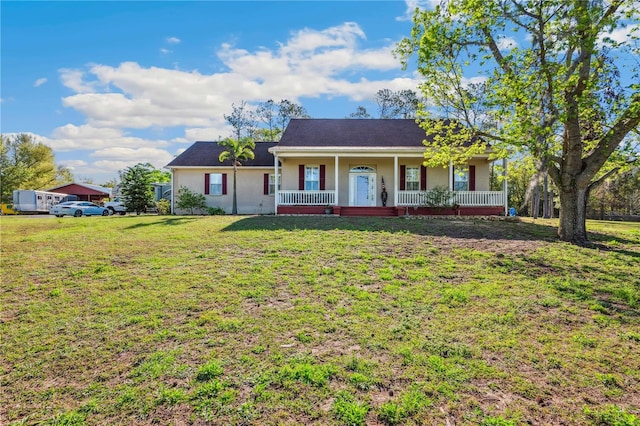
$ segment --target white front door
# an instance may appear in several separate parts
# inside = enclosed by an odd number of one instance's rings
[[[349,206],[376,206],[376,173],[350,173],[350,187]]]

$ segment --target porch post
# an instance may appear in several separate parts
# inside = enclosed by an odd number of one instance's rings
[[[449,169],[448,176],[449,174],[448,182],[449,182],[448,186],[449,191],[453,191],[454,184],[453,179],[453,164],[452,160],[450,160],[449,165]]]
[[[398,198],[399,184],[398,163],[398,155],[394,156],[394,176],[393,180],[394,184],[394,207],[398,207]]]
[[[334,160],[334,190],[334,205],[339,205],[338,200],[338,185],[339,187],[338,176],[339,176],[338,169],[339,162],[338,155],[335,155]]]
[[[278,189],[279,175],[279,171],[278,164],[279,162],[277,154],[278,153],[274,154],[274,163],[275,173],[274,180],[275,178],[274,188],[275,186],[274,193],[275,198],[274,203],[274,214],[277,215],[278,213],[279,187]]]
[[[507,158],[503,158],[503,193],[504,201],[505,217],[508,216],[508,193],[507,172],[508,162]]]

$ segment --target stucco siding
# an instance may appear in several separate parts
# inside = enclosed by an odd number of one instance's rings
[[[237,178],[237,205],[239,214],[273,214],[275,202],[273,195],[264,195],[264,173],[274,174],[273,169],[261,168],[251,169],[239,168]],[[232,213],[233,195],[233,168],[203,168],[201,169],[174,169],[173,179],[175,196],[178,197],[179,189],[183,186],[196,193],[205,194],[204,177],[206,173],[227,173],[227,195],[205,195],[207,207],[222,207],[226,213]],[[176,207],[175,214],[183,214],[188,212],[182,211]]]

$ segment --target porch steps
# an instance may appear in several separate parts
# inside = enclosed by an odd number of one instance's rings
[[[397,211],[395,207],[350,207],[344,206],[340,208],[340,216],[397,216]]]

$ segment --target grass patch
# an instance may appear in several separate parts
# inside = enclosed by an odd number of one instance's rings
[[[2,217],[0,230],[3,279],[0,297],[0,419],[7,424],[269,424],[483,424],[487,425],[554,424],[637,425],[639,412],[632,402],[640,400],[640,224],[588,222],[595,248],[574,247],[554,239],[554,220],[511,222],[387,218],[295,217],[163,217],[142,215],[92,218]]]

